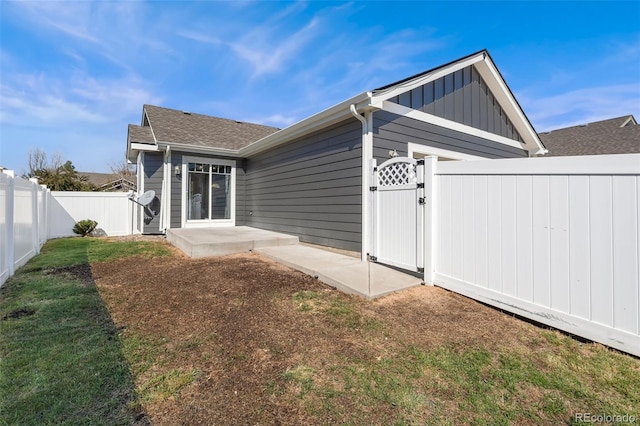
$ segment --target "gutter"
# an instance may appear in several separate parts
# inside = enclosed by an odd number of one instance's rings
[[[371,92],[364,92],[360,94],[302,120],[286,128],[267,136],[244,147],[239,150],[238,154],[243,157],[249,157],[256,154],[292,140],[304,134],[306,134],[320,128],[343,120],[349,117],[350,113],[350,105],[364,103],[368,106],[372,96]]]

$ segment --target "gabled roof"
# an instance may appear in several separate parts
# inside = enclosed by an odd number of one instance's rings
[[[273,127],[188,112],[171,109],[150,105],[143,105],[149,125],[157,142],[161,142],[230,149],[239,149],[253,142],[279,130]]]
[[[532,155],[546,153],[545,147],[500,74],[486,49],[471,55],[380,88],[362,93],[280,130],[272,127],[191,113],[144,104],[142,126],[130,126],[127,153],[129,160],[134,161],[137,150],[158,150],[161,145],[170,145],[177,149],[193,148],[194,152],[206,152],[214,154],[248,157],[336,123],[353,117],[353,111],[361,112],[390,109],[389,98],[471,65],[476,68],[513,124],[523,142],[517,142],[479,130],[480,135],[525,149]],[[477,129],[425,113],[419,112],[415,118],[443,126],[448,126],[460,131],[478,133]],[[149,134],[142,130],[148,124],[154,146],[149,146]]]
[[[78,176],[85,177],[88,182],[95,186],[98,191],[127,191],[133,189],[134,191],[136,187],[136,183],[117,174],[109,173],[82,172],[78,172]]]
[[[232,153],[251,143],[279,130],[274,127],[194,113],[145,104],[143,108],[143,117],[141,126],[129,124],[128,129],[128,143],[127,152],[129,161],[135,161],[134,151],[136,147],[140,148],[140,144],[150,146],[142,149],[157,150],[161,144],[180,148],[185,146],[226,150]]]
[[[559,129],[553,131],[540,133],[540,137],[549,151],[548,156],[596,155],[611,154],[640,153],[640,128],[632,114],[620,117]]]

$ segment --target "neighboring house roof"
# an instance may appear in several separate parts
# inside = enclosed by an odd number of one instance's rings
[[[533,155],[547,151],[485,49],[460,59],[380,88],[357,95],[281,130],[271,127],[180,111],[144,104],[142,126],[129,126],[127,154],[129,160],[134,162],[138,151],[159,151],[170,145],[172,150],[192,148],[196,152],[247,157],[285,143],[335,123],[354,117],[354,113],[362,113],[379,110],[396,111],[398,106],[390,105],[389,100],[402,93],[471,65],[475,67],[523,140],[515,144]],[[456,123],[425,114],[420,119],[433,120],[433,124],[462,127]],[[150,131],[145,133],[146,126]]]
[[[98,191],[127,191],[136,189],[136,185],[133,181],[120,176],[116,174],[106,173],[82,172],[78,172],[78,175],[82,177],[86,177],[87,181],[95,186]]]
[[[606,120],[554,130],[549,132],[541,132],[539,136],[549,151],[548,156],[602,155],[609,154],[640,153],[640,127],[632,114]]]

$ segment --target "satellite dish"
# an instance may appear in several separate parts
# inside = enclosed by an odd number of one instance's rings
[[[147,206],[148,205],[152,202],[155,197],[155,191],[151,190],[145,192],[137,199],[137,203],[143,206]]]

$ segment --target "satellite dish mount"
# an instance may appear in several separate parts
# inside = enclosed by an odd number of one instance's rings
[[[150,205],[156,196],[154,190],[145,191],[141,196],[136,199],[133,194],[128,198],[134,203],[138,204],[144,208],[145,216],[152,218],[157,216],[157,212],[150,209]]]

